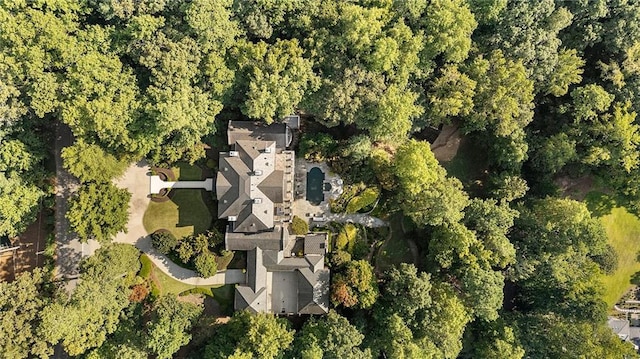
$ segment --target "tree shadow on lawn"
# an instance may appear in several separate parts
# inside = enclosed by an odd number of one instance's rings
[[[178,207],[178,223],[176,223],[176,227],[188,227],[192,226],[194,234],[202,233],[208,230],[211,226],[213,218],[211,211],[205,202],[204,197],[210,197],[210,194],[206,190],[188,189],[175,189],[170,192],[172,192],[171,199]]]

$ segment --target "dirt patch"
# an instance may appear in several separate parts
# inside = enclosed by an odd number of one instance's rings
[[[594,185],[594,179],[590,176],[586,175],[581,177],[576,178],[572,178],[568,176],[559,177],[554,181],[558,188],[562,191],[563,195],[575,200],[581,201],[584,200],[586,195],[592,190]]]
[[[461,143],[462,137],[460,132],[458,123],[452,123],[452,124],[444,126],[436,139],[431,145],[431,149],[436,159],[440,162],[447,162],[452,160],[457,153]]]
[[[189,303],[194,304],[200,306],[204,305],[205,300],[205,296],[202,294],[189,294],[182,296],[178,296],[178,300],[181,302]]]
[[[28,226],[25,232],[17,238],[12,241],[11,245],[19,248],[14,251],[10,251],[0,254],[0,280],[7,281],[13,281],[15,276],[27,271],[31,271],[36,267],[40,267],[44,265],[45,258],[43,254],[37,254],[44,250],[46,245],[47,228],[45,211],[44,210],[39,213],[35,222]]]

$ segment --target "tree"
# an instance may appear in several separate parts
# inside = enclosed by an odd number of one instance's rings
[[[451,358],[457,357],[462,348],[461,339],[467,324],[471,318],[467,312],[461,300],[454,294],[452,289],[444,284],[439,284],[432,287],[431,295],[433,303],[426,315],[424,320],[424,324],[414,335],[418,340],[419,347],[436,347],[438,352],[438,357]]]
[[[153,247],[157,249],[164,254],[168,254],[175,249],[178,245],[178,240],[171,232],[167,231],[156,231],[150,235]]]
[[[373,141],[395,141],[400,142],[404,140],[411,129],[412,124],[412,120],[423,114],[424,111],[422,107],[416,104],[418,98],[418,94],[406,88],[402,88],[393,84],[386,89],[377,103],[373,105],[371,111],[365,116],[356,121],[357,126],[368,131]]]
[[[130,244],[116,243],[110,243],[96,250],[94,254],[83,261],[80,266],[82,275],[84,280],[92,280],[99,282],[121,277],[131,277],[140,271],[141,264],[139,260],[140,252],[137,248]]]
[[[573,84],[579,84],[582,80],[583,66],[585,65],[585,61],[577,55],[577,51],[575,49],[565,50],[560,51],[558,55],[558,62],[554,70],[550,75],[549,84],[547,88],[547,93],[557,97],[565,95],[568,91],[569,86]]]
[[[252,314],[246,311],[237,311],[226,325],[220,326],[205,349],[205,357],[214,359],[231,357],[236,358],[249,358],[256,357],[270,359],[281,357],[290,346],[293,341],[293,331],[289,329],[289,323],[284,319],[265,313]]]
[[[243,84],[245,95],[244,103],[241,107],[243,113],[252,119],[262,119],[268,124],[281,119],[294,112],[307,91],[314,91],[319,84],[319,80],[312,70],[312,62],[303,57],[303,50],[299,47],[298,40],[278,40],[272,46],[262,42],[255,44],[243,43],[234,54],[237,58],[237,65],[244,77]]]
[[[593,120],[600,114],[608,110],[614,99],[613,95],[607,93],[605,89],[598,85],[590,84],[575,89],[570,93],[573,100],[573,114],[577,120]]]
[[[515,1],[509,1],[496,27],[492,32],[491,37],[485,47],[502,49],[508,57],[522,62],[527,70],[528,77],[536,84],[535,89],[537,93],[550,87],[550,81],[552,74],[558,66],[558,49],[561,43],[558,37],[559,32],[571,23],[572,15],[565,7],[556,7],[553,0],[545,0],[532,3],[522,3]]]
[[[527,78],[525,68],[520,61],[513,61],[505,57],[500,50],[495,50],[486,57],[480,56],[476,57],[466,70],[470,79],[476,82],[475,95],[473,99],[474,107],[463,123],[463,128],[468,132],[490,128],[495,135],[504,137],[510,136],[531,122],[533,114],[532,109],[534,83]]]
[[[81,240],[95,239],[101,242],[107,242],[120,231],[126,231],[126,226],[128,219],[128,208],[131,195],[126,189],[120,189],[109,183],[103,184],[90,183],[82,187],[76,196],[71,199],[69,210],[66,215],[70,223],[72,228],[79,236]]]
[[[29,224],[35,220],[36,215],[41,199],[44,194],[41,190],[31,184],[25,183],[18,177],[5,177],[4,173],[0,172],[0,236],[6,235],[12,237],[17,235],[23,231]]]
[[[468,201],[467,195],[462,191],[462,185],[458,179],[445,177],[447,172],[438,163],[431,151],[428,143],[410,140],[398,148],[394,160],[393,167],[399,186],[397,197],[400,207],[408,217],[418,224],[438,225],[444,222],[458,222],[462,217],[462,212]]]
[[[408,327],[415,330],[422,325],[421,313],[432,305],[430,293],[432,287],[430,275],[423,272],[418,273],[417,268],[412,264],[401,263],[398,267],[394,267],[389,270],[386,276],[381,292],[381,297],[379,302],[374,308],[374,312],[377,317],[389,317],[392,313],[396,314],[401,318],[403,323]]]
[[[571,139],[566,133],[562,132],[544,139],[537,147],[531,160],[532,164],[543,173],[553,174],[559,171],[567,164],[577,159],[576,146],[576,141]]]
[[[314,133],[305,133],[300,140],[299,148],[299,152],[304,155],[304,158],[309,161],[318,162],[322,162],[327,158],[331,158],[333,153],[336,151],[337,145],[336,141],[328,134],[319,132]]]
[[[61,155],[64,161],[64,165],[70,173],[77,177],[83,182],[94,182],[105,183],[122,175],[127,166],[127,162],[117,160],[114,156],[102,150],[99,146],[85,143],[82,139],[78,139],[74,145],[64,148]]]
[[[134,132],[136,117],[140,104],[138,90],[134,74],[120,62],[117,56],[96,51],[89,51],[78,58],[76,62],[69,68],[63,88],[64,97],[62,104],[61,119],[70,126],[75,136],[81,139],[97,139],[101,145],[117,153],[125,153],[146,154],[149,150]],[[90,172],[91,159],[102,161],[106,168],[106,173],[117,174],[115,159],[107,157],[96,147],[88,147],[83,141],[65,155],[71,163],[67,167],[89,179],[102,179],[107,175],[101,175],[93,168]],[[93,36],[101,38],[106,43],[108,34],[94,30]],[[83,154],[88,157],[78,158],[84,149],[90,149],[91,153]],[[95,43],[89,43],[89,47],[100,46]],[[81,169],[87,169],[86,173]]]
[[[443,54],[445,60],[451,62],[461,62],[466,59],[471,46],[471,36],[477,25],[476,21],[466,2],[459,0],[438,0],[430,2],[425,11],[424,18],[424,28],[426,33],[425,38],[426,42],[425,46],[426,58],[431,59],[439,54]]]
[[[2,308],[2,317],[0,321],[0,334],[3,339],[0,343],[0,350],[4,356],[12,358],[25,358],[37,356],[45,357],[52,354],[52,350],[38,334],[37,329],[40,321],[39,317],[40,313],[50,300],[48,293],[44,271],[36,267],[32,272],[25,272],[17,276],[13,282],[0,282],[0,308]]]
[[[518,211],[514,210],[509,207],[508,203],[503,201],[499,203],[495,200],[491,199],[485,200],[474,198],[470,203],[465,210],[464,224],[469,228],[475,231],[476,236],[483,244],[484,248],[491,252],[491,256],[489,260],[491,267],[505,268],[509,265],[515,263],[516,257],[516,251],[513,245],[507,236],[514,223],[514,219],[519,215]]]
[[[308,233],[309,231],[309,227],[308,222],[297,216],[294,216],[292,220],[290,228],[293,235],[304,235]]]
[[[465,294],[465,298],[475,317],[488,321],[492,321],[498,318],[498,311],[502,306],[503,300],[504,274],[489,269],[483,269],[478,266],[470,265],[461,278]]]
[[[608,251],[606,235],[601,223],[597,218],[593,218],[584,203],[566,199],[547,198],[533,201],[530,207],[519,208],[521,215],[515,222],[511,237],[517,249],[518,260],[516,265],[510,269],[509,275],[518,285],[521,290],[518,304],[533,311],[542,312],[552,312],[579,320],[599,321],[605,318],[606,308],[602,298],[602,288],[599,280],[601,273],[593,258],[602,255]]]
[[[509,358],[522,359],[526,353],[515,336],[513,328],[506,325],[504,320],[500,319],[495,321],[489,322],[476,321],[473,330],[473,345],[471,345],[471,353],[467,356],[462,357],[475,358],[491,358],[504,356]]]
[[[158,358],[165,359],[171,358],[174,353],[178,351],[180,347],[189,343],[191,336],[189,332],[195,321],[199,317],[202,312],[202,308],[191,303],[180,302],[175,295],[166,295],[155,301],[152,313],[152,319],[148,324],[148,333],[147,348],[151,350]]]
[[[99,282],[91,280],[84,280],[80,282],[71,296],[63,295],[55,302],[43,309],[41,313],[42,322],[39,328],[39,333],[51,346],[60,343],[68,354],[74,356],[84,353],[89,349],[100,346],[104,343],[106,336],[114,332],[117,328],[121,311],[129,304],[128,297],[128,289],[123,286],[123,278]]]
[[[365,308],[371,307],[376,301],[378,294],[378,290],[372,266],[365,260],[348,262],[342,271],[334,274],[332,279],[331,294],[332,302],[336,305],[342,305],[346,307]]]
[[[217,267],[216,256],[207,249],[199,254],[195,257],[194,262],[195,269],[198,274],[204,278],[211,277],[217,273]]]
[[[514,332],[516,338],[522,345],[527,357],[539,359],[548,358],[568,359],[578,357],[616,358],[633,357],[638,354],[628,342],[621,341],[604,322],[597,323],[568,320],[556,314],[551,314],[525,315],[515,316],[513,322],[515,323]]]
[[[341,316],[334,311],[330,311],[327,315],[319,319],[313,318],[306,322],[299,332],[294,343],[294,352],[302,358],[313,358],[336,359],[342,358],[349,359],[360,359],[371,358],[370,352],[359,348],[364,337],[347,319]]]
[[[440,69],[440,76],[433,80],[430,87],[427,96],[429,103],[427,115],[430,117],[430,122],[434,125],[450,122],[452,117],[469,115],[473,107],[473,99],[475,92],[476,82],[463,73],[459,72],[457,66],[453,65],[446,65]]]

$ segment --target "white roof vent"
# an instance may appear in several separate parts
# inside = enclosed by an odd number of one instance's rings
[[[266,153],[271,153],[272,151],[271,147],[266,147],[264,151]]]
[[[253,198],[253,203],[256,204],[261,204],[262,202],[262,198],[255,198],[254,200]]]
[[[262,170],[255,170],[254,173],[255,176],[261,176],[263,174]]]
[[[239,152],[237,151],[229,151],[229,156],[232,157],[237,157],[239,156]]]
[[[237,217],[235,216],[228,216],[228,221],[233,222],[235,222],[237,219]]]

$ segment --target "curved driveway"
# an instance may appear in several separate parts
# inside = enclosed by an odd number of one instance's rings
[[[122,177],[114,182],[118,187],[127,189],[132,195],[129,205],[129,220],[127,226],[127,233],[119,232],[113,241],[116,242],[132,244],[145,253],[158,268],[171,277],[183,283],[200,286],[245,283],[246,276],[241,269],[235,269],[219,272],[214,277],[204,278],[200,277],[193,271],[179,266],[152,247],[151,240],[144,227],[143,220],[144,213],[150,202],[149,193],[150,167],[143,161],[130,166]]]

